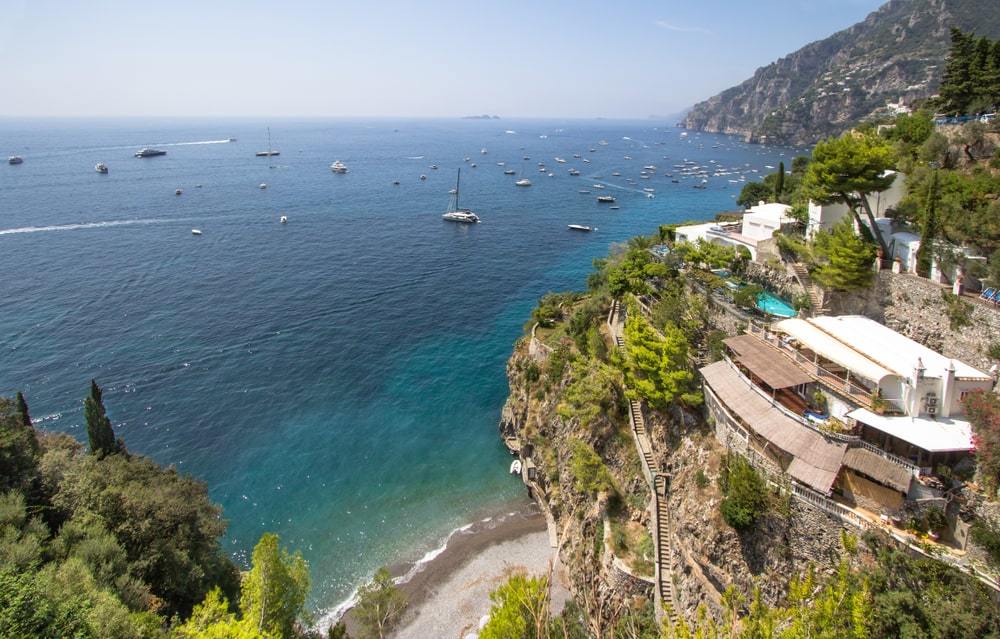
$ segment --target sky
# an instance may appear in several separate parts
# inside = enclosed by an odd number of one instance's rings
[[[880,0],[634,0],[369,1],[247,0],[0,0],[0,116],[64,117],[127,116],[448,117],[486,113],[510,117],[639,117],[672,115],[751,76],[755,69],[864,18],[881,4]]]

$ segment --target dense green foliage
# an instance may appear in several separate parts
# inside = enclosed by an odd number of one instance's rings
[[[828,288],[840,291],[852,291],[868,287],[872,282],[874,275],[873,267],[876,256],[875,247],[855,233],[853,221],[848,217],[837,224],[829,231],[822,231],[816,234],[813,250],[819,261],[818,267],[812,272],[815,279]]]
[[[974,442],[976,446],[976,458],[978,470],[986,484],[995,492],[1000,485],[1000,400],[995,393],[978,391],[966,396],[963,405],[972,425]]]
[[[625,327],[625,377],[628,393],[640,397],[659,410],[665,410],[675,401],[690,406],[698,406],[702,400],[694,375],[687,363],[688,342],[683,332],[675,324],[667,324],[661,335],[639,311],[637,305],[630,304]]]
[[[614,368],[595,359],[581,360],[573,363],[572,370],[572,381],[567,387],[557,408],[558,415],[568,419],[578,418],[581,426],[586,429],[601,415],[619,413],[622,396],[621,373]]]
[[[308,576],[304,561],[277,549],[277,537],[265,536],[254,555],[253,566],[243,586],[245,616],[229,610],[241,593],[238,570],[222,552],[218,542],[225,529],[221,509],[208,499],[205,484],[137,455],[128,454],[120,440],[114,438],[99,389],[94,383],[84,409],[95,454],[88,454],[77,441],[65,434],[44,434],[33,429],[24,397],[0,401],[0,637],[71,637],[85,639],[229,638],[290,639],[303,635],[297,624],[308,588]],[[252,603],[267,599],[267,606]]]
[[[529,577],[522,573],[516,573],[489,595],[493,603],[488,621],[479,634],[480,639],[541,639],[548,636],[550,621],[548,586],[547,578],[541,577]]]
[[[764,480],[750,464],[740,455],[728,454],[720,470],[719,485],[724,497],[720,504],[720,512],[727,523],[738,530],[748,530],[768,509],[768,493]]]
[[[569,469],[574,481],[574,487],[578,492],[586,494],[595,494],[614,490],[614,481],[600,456],[594,450],[592,446],[580,439],[575,439],[570,442],[569,450],[570,454]]]
[[[357,603],[352,611],[352,615],[363,629],[359,639],[381,639],[387,635],[399,620],[407,605],[407,601],[404,595],[396,586],[387,568],[382,567],[376,572],[372,581],[359,589]]]
[[[994,41],[984,37],[976,37],[957,28],[951,28],[951,45],[939,92],[940,97],[938,103],[943,112],[954,115],[982,113],[993,110],[1000,104],[1000,40]]]

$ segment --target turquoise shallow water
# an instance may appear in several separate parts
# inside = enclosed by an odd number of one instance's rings
[[[314,580],[313,607],[326,608],[340,601],[378,565],[416,559],[477,514],[520,493],[520,485],[506,474],[509,458],[496,438],[496,422],[506,394],[505,361],[535,300],[546,291],[582,287],[592,259],[606,253],[610,244],[668,222],[704,218],[731,205],[740,185],[714,177],[704,191],[662,175],[685,159],[764,170],[791,150],[745,146],[728,137],[680,133],[651,121],[270,121],[276,168],[252,155],[264,147],[264,123],[257,121],[5,121],[0,121],[0,154],[21,154],[26,163],[0,169],[0,394],[24,389],[40,426],[81,435],[81,401],[91,376],[103,384],[110,415],[130,448],[204,479],[231,523],[224,547],[241,560],[263,531],[274,530],[310,560]],[[480,166],[463,170],[463,204],[476,209],[484,223],[470,228],[440,221],[456,171],[467,155]],[[597,181],[600,174],[622,208],[612,212],[577,191]],[[531,189],[517,189],[496,162],[505,161],[534,180]],[[130,155],[144,145],[162,145],[169,155],[140,161]],[[337,158],[350,166],[348,175],[332,175],[327,166]],[[590,235],[566,231],[568,222],[600,227]],[[655,179],[637,179],[646,163],[659,166]],[[557,174],[550,178],[535,170],[540,159]],[[107,177],[92,170],[98,160],[110,165]],[[640,188],[655,188],[656,199],[646,199]],[[575,165],[583,176],[566,175]]]

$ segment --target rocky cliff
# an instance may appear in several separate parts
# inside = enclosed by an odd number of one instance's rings
[[[804,47],[756,71],[752,78],[694,106],[682,122],[689,129],[739,135],[752,142],[811,144],[826,136],[838,134],[863,120],[886,113],[886,103],[930,97],[937,91],[947,54],[952,26],[994,38],[1000,37],[1000,2],[973,0],[890,0],[860,23]]]

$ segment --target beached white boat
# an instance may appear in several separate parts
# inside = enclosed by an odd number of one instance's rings
[[[522,464],[521,460],[517,459],[512,462],[509,470],[510,474],[515,475],[520,474],[522,470]]]
[[[449,209],[441,216],[444,220],[462,223],[477,223],[481,220],[476,214],[469,209],[463,209],[459,207],[460,185],[460,176],[461,172],[458,168],[456,186],[451,192],[453,196],[453,203],[449,201]]]

